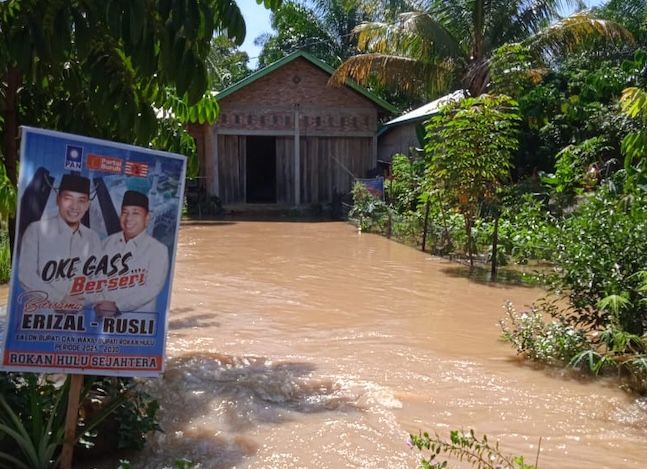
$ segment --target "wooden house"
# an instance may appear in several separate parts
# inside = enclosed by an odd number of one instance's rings
[[[386,102],[353,82],[340,87],[329,86],[328,81],[334,69],[306,52],[298,51],[282,59],[224,90],[217,95],[220,108],[219,121],[212,127],[203,126],[192,131],[197,138],[202,180],[208,193],[219,197],[225,207],[240,204],[274,204],[287,207],[331,203],[334,195],[351,191],[353,177],[365,177],[377,164],[377,134],[379,122],[394,109]]]

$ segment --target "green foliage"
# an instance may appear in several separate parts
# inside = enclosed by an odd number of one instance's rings
[[[587,46],[593,50],[601,43],[615,45],[634,42],[629,32],[616,23],[601,21],[589,12],[581,12],[570,17],[558,18],[561,1],[543,0],[534,2],[450,2],[435,0],[413,5],[416,10],[400,14],[392,21],[366,23],[357,28],[358,48],[363,54],[354,56],[345,61],[336,72],[335,80],[340,83],[349,77],[364,84],[376,78],[381,83],[430,97],[444,94],[458,88],[467,89],[471,96],[478,96],[485,91],[489,82],[493,51],[505,44],[518,43],[538,57],[560,57]],[[507,70],[505,63],[498,70]]]
[[[7,230],[0,230],[0,284],[8,282],[10,278],[11,272],[11,255],[10,251],[8,234]]]
[[[624,165],[625,169],[632,179],[632,184],[636,184],[644,188],[647,180],[647,92],[643,88],[631,87],[624,90],[621,101],[623,112],[631,118],[637,120],[640,124],[639,130],[630,133],[626,135],[622,142],[622,150],[625,155]]]
[[[263,46],[259,59],[259,67],[266,66],[297,50],[303,50],[311,53],[330,65],[337,65],[354,52],[354,41],[351,33],[354,27],[368,19],[367,11],[372,3],[359,0],[328,0],[311,2],[312,7],[293,1],[286,2],[272,16],[272,26],[276,33],[261,36],[255,40],[255,44]]]
[[[641,336],[647,329],[647,306],[643,300],[642,281],[636,274],[644,269],[647,264],[647,244],[644,239],[647,232],[647,199],[644,195],[622,199],[606,184],[587,198],[574,213],[559,224],[559,230],[556,234],[554,258],[558,271],[551,279],[553,291],[562,292],[568,295],[571,309],[567,317],[571,323],[587,329],[602,329],[616,320],[621,329]],[[612,314],[608,309],[600,308],[611,295],[623,296],[630,306]]]
[[[528,193],[521,195],[516,194],[507,200],[504,206],[499,223],[499,232],[500,248],[517,263],[525,264],[530,260],[551,260],[554,251],[555,227],[556,221],[540,200],[533,194]]]
[[[116,424],[117,430],[117,449],[128,449],[139,450],[144,447],[146,441],[145,436],[151,432],[162,431],[157,421],[157,413],[159,409],[159,403],[146,393],[138,389],[136,383],[132,380],[109,378],[104,378],[97,381],[95,385],[95,394],[100,394],[103,401],[115,402],[120,400],[120,405],[116,407],[111,418]],[[97,428],[97,433],[101,434],[101,428]]]
[[[29,410],[34,413],[28,417],[18,415],[7,402],[4,397],[0,395],[0,433],[3,437],[1,441],[3,448],[0,452],[0,463],[4,468],[45,469],[56,466],[58,462],[56,454],[63,441],[64,429],[61,420],[64,411],[63,392],[61,392],[55,402],[51,403],[47,396],[32,392],[27,395]],[[43,419],[43,405],[47,406],[47,419]]]
[[[506,96],[492,96],[484,95],[479,98],[468,98],[456,103],[450,103],[426,123],[427,139],[425,147],[426,158],[425,187],[430,191],[437,191],[450,207],[455,208],[465,217],[465,230],[468,241],[468,251],[472,259],[472,229],[481,203],[495,201],[500,187],[510,176],[511,157],[518,145],[517,135],[518,131],[517,124],[519,118],[515,101]]]
[[[541,81],[543,72],[533,67],[537,60],[531,53],[529,47],[518,43],[505,44],[493,51],[492,57],[490,61],[490,89],[497,93],[515,97],[515,98],[527,92],[529,88]]]
[[[353,198],[353,207],[349,213],[349,217],[357,220],[360,228],[364,231],[376,231],[381,232],[385,226],[389,209],[385,203],[370,193],[366,187],[360,183],[355,183],[352,190]]]
[[[0,165],[0,223],[6,224],[10,216],[14,214],[16,209],[16,189],[8,177],[6,169],[4,165]]]
[[[398,213],[402,213],[413,210],[416,210],[420,196],[422,178],[424,171],[424,160],[420,158],[411,158],[402,154],[397,154],[392,156],[392,164],[391,169],[392,177],[385,181],[386,198]]]
[[[565,146],[556,156],[555,173],[542,177],[542,182],[552,187],[559,206],[564,207],[572,205],[576,195],[581,195],[585,189],[592,189],[598,182],[600,167],[603,163],[599,157],[611,149],[603,137],[593,137],[578,144]]]
[[[217,36],[212,41],[211,48],[207,58],[207,66],[210,82],[210,89],[217,91],[221,91],[231,85],[241,80],[252,72],[248,67],[249,57],[247,53],[240,50],[236,47],[233,41],[223,36]]]
[[[69,385],[69,378],[63,383],[51,382],[48,377],[31,374],[7,373],[0,376],[0,467],[50,468],[57,466],[60,448],[63,441],[64,423]],[[120,438],[119,448],[141,448],[144,433],[159,429],[155,420],[158,404],[134,387],[132,380],[113,378],[87,378],[81,393],[81,416],[78,424],[76,442],[88,447],[93,446],[93,441],[99,434],[103,439]],[[109,420],[117,423],[118,435],[102,434]]]
[[[444,439],[437,434],[431,435],[426,432],[416,435],[410,434],[408,444],[422,451],[429,451],[429,457],[422,457],[420,464],[423,469],[440,469],[449,467],[447,460],[438,461],[438,457],[442,454],[454,457],[461,461],[465,461],[478,469],[536,469],[534,465],[527,464],[522,456],[509,456],[502,453],[498,441],[494,443],[488,441],[487,436],[477,437],[473,429],[468,432],[455,430],[450,432],[449,440]]]
[[[553,365],[565,365],[569,363],[579,354],[590,349],[589,345],[583,332],[575,327],[565,324],[555,317],[551,322],[546,321],[546,309],[533,306],[529,311],[519,313],[510,302],[505,303],[506,317],[499,322],[503,334],[503,338],[514,346],[517,352],[530,359]]]

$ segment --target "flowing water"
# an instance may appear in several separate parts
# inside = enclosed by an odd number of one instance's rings
[[[504,453],[523,455],[534,464],[541,436],[539,468],[620,468],[647,467],[647,401],[619,390],[613,382],[579,380],[566,373],[536,368],[519,361],[508,344],[500,343],[497,322],[504,314],[503,303],[510,299],[519,309],[543,295],[540,290],[478,283],[461,275],[456,265],[374,235],[358,233],[351,225],[340,223],[237,222],[184,226],[181,231],[170,316],[167,368],[163,379],[151,380],[145,385],[161,402],[161,423],[165,433],[154,436],[145,451],[131,459],[133,467],[159,468],[184,456],[203,468],[269,468],[416,467],[421,454],[405,445],[407,435],[422,430],[448,435],[450,430],[472,428],[500,441]],[[470,467],[457,462],[449,467]]]
[[[503,314],[502,304],[508,299],[521,308],[541,296],[541,290],[480,284],[457,274],[456,265],[374,235],[357,233],[354,227],[341,223],[239,222],[184,226],[181,231],[169,325],[168,362],[164,379],[150,381],[149,390],[161,399],[164,434],[157,434],[146,451],[133,460],[134,466],[156,468],[183,456],[205,467],[372,467],[383,468],[416,467],[420,454],[405,445],[408,433],[423,430],[447,435],[450,429],[471,428],[501,442],[504,452],[523,455],[534,463],[541,436],[540,468],[610,468],[647,467],[647,402],[618,390],[613,383],[582,381],[563,373],[533,368],[516,359],[511,347],[499,341],[497,321]]]

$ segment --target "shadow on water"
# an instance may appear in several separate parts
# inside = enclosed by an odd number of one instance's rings
[[[220,322],[214,320],[214,315],[211,313],[202,313],[200,314],[196,314],[179,319],[173,319],[169,321],[168,326],[170,330],[188,329],[198,327],[220,327]],[[193,308],[183,308],[181,309],[191,311]],[[172,310],[171,313],[178,313],[181,311]]]
[[[491,280],[490,266],[480,266],[476,265],[471,268],[466,265],[457,265],[454,266],[442,268],[441,271],[451,277],[460,278],[465,278],[476,283],[487,286],[497,288],[504,288],[512,286],[533,288],[539,285],[536,274],[509,270],[499,270],[495,281]]]

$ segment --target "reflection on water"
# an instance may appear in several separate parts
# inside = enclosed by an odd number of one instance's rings
[[[163,379],[146,381],[149,392],[160,399],[163,434],[154,435],[147,450],[131,459],[134,467],[159,468],[185,456],[204,468],[234,467],[263,468],[416,467],[420,456],[404,445],[408,433],[424,430],[446,434],[452,429],[471,428],[501,442],[503,452],[522,455],[533,462],[541,436],[541,468],[622,468],[647,467],[647,401],[621,392],[613,382],[580,380],[560,370],[536,368],[518,360],[509,346],[500,342],[497,322],[504,314],[503,303],[510,299],[519,309],[543,295],[539,289],[501,285],[496,288],[448,272],[456,265],[373,235],[362,234],[344,223],[279,223],[241,222],[233,224],[184,226],[181,232],[169,325],[167,370]]]

